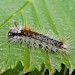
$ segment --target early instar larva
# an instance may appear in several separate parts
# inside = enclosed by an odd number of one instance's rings
[[[29,46],[35,47],[36,48],[40,48],[49,52],[52,52],[50,51],[55,52],[65,53],[66,52],[66,48],[67,48],[65,44],[61,41],[53,40],[55,39],[49,38],[49,37],[39,33],[35,32],[30,29],[25,27],[26,28],[19,28],[18,26],[14,26],[16,27],[11,28],[8,33],[8,37],[9,41],[16,42],[24,43],[25,44]]]

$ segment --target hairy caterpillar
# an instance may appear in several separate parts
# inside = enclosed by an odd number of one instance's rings
[[[66,48],[67,48],[65,44],[61,41],[53,40],[55,39],[49,38],[49,37],[42,34],[40,34],[31,30],[32,29],[27,29],[26,27],[24,28],[20,28],[16,26],[12,28],[11,28],[8,33],[8,37],[9,41],[16,42],[25,43],[25,44],[36,48],[40,48],[49,52],[52,52],[50,51],[55,52],[62,52],[60,53],[64,52],[62,53],[66,52]]]

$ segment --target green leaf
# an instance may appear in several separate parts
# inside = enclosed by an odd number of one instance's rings
[[[36,0],[17,0],[19,1],[12,0],[14,1],[10,0],[11,1],[7,0],[6,1],[2,0],[4,1],[0,1],[0,71],[1,73],[10,68],[10,67],[14,68],[16,64],[17,61],[21,61],[23,66],[24,66],[24,71],[26,72],[34,70],[36,67],[40,72],[41,68],[41,66],[44,62],[46,68],[49,70],[49,71],[51,75],[54,71],[54,69],[57,69],[59,72],[61,69],[61,63],[65,64],[68,69],[69,67],[70,73],[75,69],[75,55],[75,35],[75,27],[74,22],[75,24],[75,18],[74,14],[75,12],[74,8],[75,2],[74,0]],[[65,44],[66,42],[68,54],[67,55],[58,53],[49,53],[42,50],[33,48],[31,47],[27,47],[26,45],[22,45],[17,43],[8,43],[8,34],[9,28],[13,27],[14,25],[13,20],[17,22],[19,26],[20,25],[29,27],[33,30],[39,33],[41,33],[50,37],[51,38],[61,41],[61,39],[64,39]]]
[[[11,69],[11,68],[6,71],[0,75],[17,75],[15,74],[19,75],[23,75],[24,74],[20,72],[22,72],[24,67],[23,67],[21,62],[19,61],[15,68]]]

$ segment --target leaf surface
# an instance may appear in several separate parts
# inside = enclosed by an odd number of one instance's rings
[[[57,69],[59,72],[61,69],[61,63],[65,64],[67,68],[71,69],[70,70],[70,74],[75,68],[75,55],[74,57],[75,53],[75,24],[74,26],[75,15],[74,17],[75,9],[74,11],[75,1],[73,0],[69,1],[69,0],[37,0],[29,0],[31,1],[24,0],[20,1],[22,0],[14,1],[16,0],[11,1],[7,0],[6,1],[2,0],[1,2],[0,0],[0,68],[1,72],[3,72],[9,68],[12,67],[12,68],[15,67],[17,61],[21,61],[23,66],[24,66],[24,71],[28,72],[29,71],[34,70],[36,67],[40,72],[42,64],[44,63],[46,67],[50,72],[51,74],[53,69]],[[68,54],[67,55],[58,53],[49,53],[39,49],[31,48],[33,47],[28,47],[25,45],[21,45],[17,43],[8,43],[8,34],[9,28],[13,27],[14,25],[13,20],[17,22],[19,26],[20,25],[29,27],[34,31],[41,33],[50,37],[51,38],[61,41],[61,39],[64,39],[65,44],[66,42]]]

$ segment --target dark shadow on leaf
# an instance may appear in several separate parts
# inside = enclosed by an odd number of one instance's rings
[[[54,75],[69,75],[69,68],[68,70],[64,64],[62,64],[61,67],[62,68],[60,72],[59,73],[56,69],[56,73],[55,71]]]
[[[23,67],[21,62],[19,61],[15,68],[11,69],[9,69],[0,75],[20,75],[20,74],[23,70],[24,67]],[[22,75],[22,74],[21,73],[21,75]]]
[[[48,69],[44,70],[45,69],[45,65],[43,63],[41,71],[38,71],[36,68],[33,72],[29,72],[23,75],[49,75],[49,73]]]

